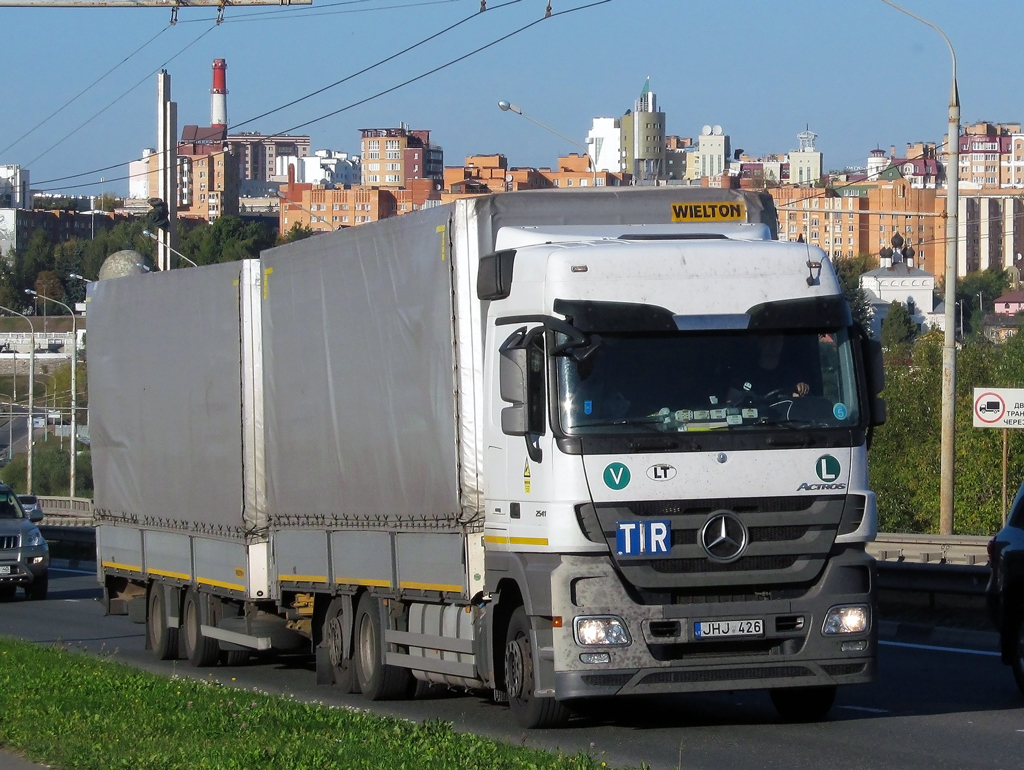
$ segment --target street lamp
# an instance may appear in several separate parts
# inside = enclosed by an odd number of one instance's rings
[[[29,318],[23,314],[6,307],[0,306],[0,310],[19,316],[29,324],[31,332],[30,339],[30,361],[28,407],[29,411],[28,423],[27,452],[27,469],[26,494],[33,494],[33,454],[34,382],[34,352],[36,348],[34,326]],[[12,407],[12,421],[13,419],[13,405]]]
[[[168,246],[167,248],[174,254],[178,256],[179,258],[184,260],[194,267],[198,267],[197,263],[196,263],[175,249]],[[160,239],[158,235],[148,230],[144,230],[143,235],[150,238],[159,243]]]
[[[70,307],[62,302],[42,295],[31,289],[25,289],[25,293],[46,301],[54,302],[67,310],[71,317],[73,328],[73,335],[71,357],[71,425],[69,497],[75,498],[76,467],[77,419],[77,393],[76,382],[77,360],[77,323],[74,313]],[[33,385],[30,380],[30,411]]]
[[[92,280],[88,279],[81,275],[77,273],[69,273],[69,277],[73,279],[79,280],[87,284],[93,282]]]
[[[499,108],[505,112],[512,112],[525,118],[540,127],[568,142],[574,146],[582,150],[588,161],[588,166],[592,173],[593,177],[593,186],[597,187],[597,171],[592,157],[587,149],[582,145],[570,138],[524,113],[519,106],[503,100],[498,102]]]
[[[960,108],[958,92],[956,55],[948,36],[936,25],[889,0],[881,0],[886,4],[937,31],[946,43],[952,59],[952,77],[948,116],[947,157],[947,187],[945,291],[945,323],[943,348],[940,468],[940,534],[953,534],[954,497],[956,360],[955,325],[956,283],[958,268],[958,209]]]

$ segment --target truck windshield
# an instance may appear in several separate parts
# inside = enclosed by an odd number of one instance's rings
[[[568,355],[556,359],[560,425],[566,435],[635,433],[639,432],[752,431],[782,427],[853,427],[861,422],[851,343],[846,329],[827,330],[714,332],[639,332],[602,334],[598,348],[580,363]]]

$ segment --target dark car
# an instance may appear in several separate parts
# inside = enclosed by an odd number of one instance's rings
[[[1002,661],[1012,667],[1014,677],[1019,688],[1024,694],[1024,483],[1015,496],[1008,515],[1007,524],[989,543],[988,549],[991,572],[986,591],[987,606],[991,619],[1000,633]]]
[[[41,510],[26,514],[14,490],[4,485],[0,485],[0,598],[12,598],[18,586],[23,587],[29,600],[42,600],[46,598],[48,587],[48,569],[50,561],[48,546],[37,525],[44,515]]]

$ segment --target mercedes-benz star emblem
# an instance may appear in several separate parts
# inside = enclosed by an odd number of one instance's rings
[[[731,513],[723,512],[714,515],[705,523],[700,533],[701,545],[710,558],[719,562],[730,562],[739,558],[744,552],[748,544],[749,539],[747,529],[741,520]]]

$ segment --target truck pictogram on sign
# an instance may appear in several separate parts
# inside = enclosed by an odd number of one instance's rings
[[[975,416],[977,420],[987,424],[991,424],[999,422],[1004,416],[1006,409],[1005,402],[1000,394],[990,391],[985,391],[975,398]]]

